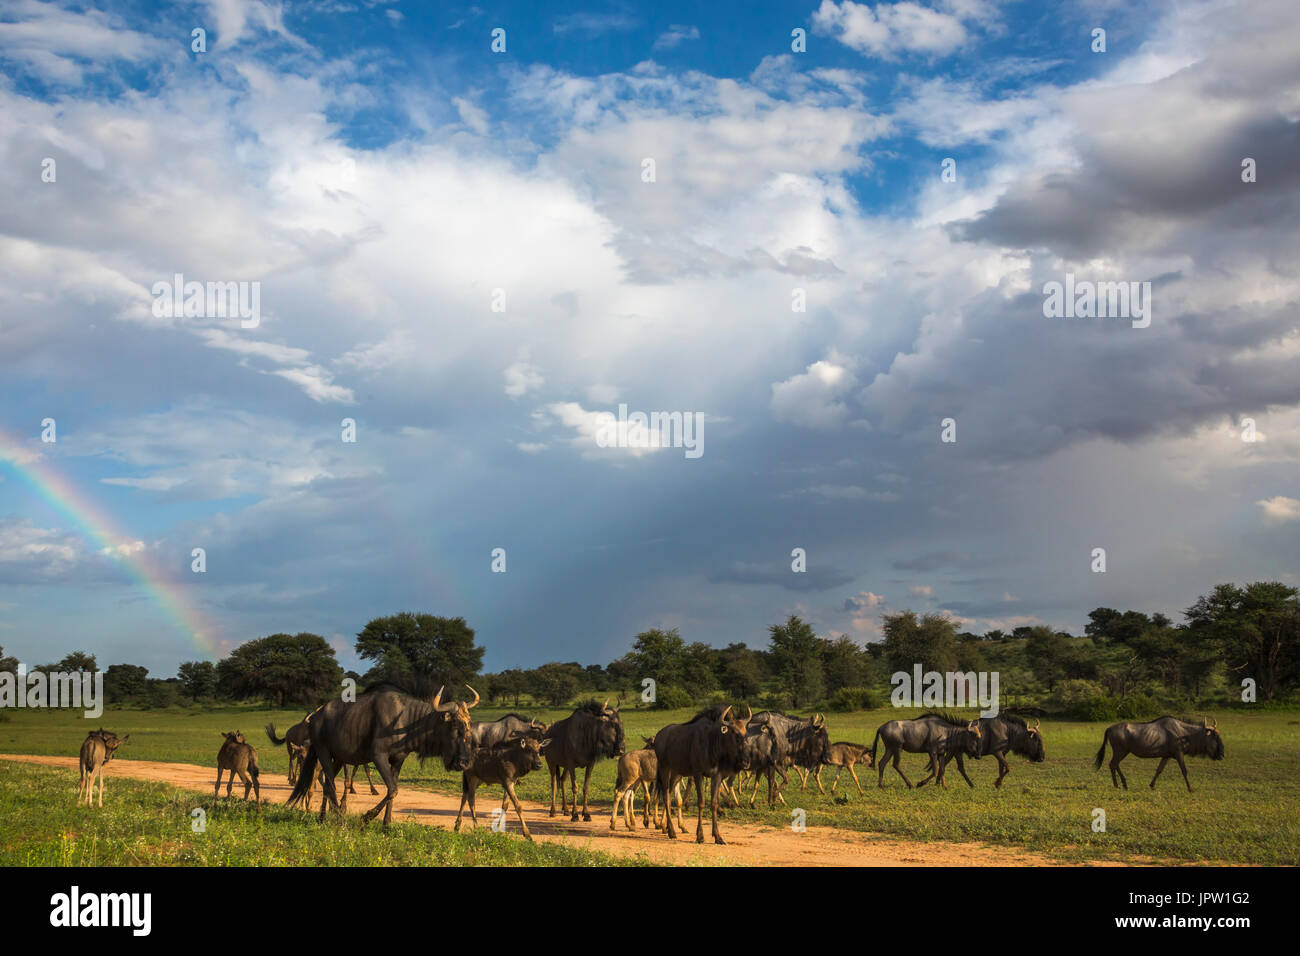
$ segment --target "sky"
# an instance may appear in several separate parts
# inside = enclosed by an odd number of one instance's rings
[[[278,632],[323,634],[351,668],[354,637],[370,618],[406,610],[467,618],[493,671],[559,660],[608,663],[648,627],[676,627],[687,641],[765,646],[769,626],[797,613],[823,635],[880,641],[883,616],[907,609],[948,614],[972,631],[1042,624],[1079,634],[1095,606],[1180,614],[1217,583],[1277,579],[1296,586],[1300,534],[1300,8],[1291,0],[1213,2],[655,3],[472,5],[241,0],[80,5],[4,0],[0,23],[0,647],[35,667],[78,649],[169,677],[181,661],[219,658],[244,641]],[[1046,316],[1045,287],[1065,280],[1149,284],[1150,321]],[[623,404],[632,412],[681,412],[700,422],[698,450],[601,443],[600,425]],[[257,284],[257,325],[224,314],[161,315],[159,285],[184,281]]]

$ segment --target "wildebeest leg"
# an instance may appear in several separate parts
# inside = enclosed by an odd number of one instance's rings
[[[524,837],[531,842],[534,842],[524,819],[521,807],[514,790],[513,781],[507,779],[504,784],[505,789],[516,810]]]
[[[343,766],[344,782],[344,799],[346,800],[347,793],[356,794],[354,780],[356,770],[356,765],[345,765]]]
[[[1127,781],[1119,765],[1122,758],[1119,752],[1113,752],[1112,758],[1109,765],[1112,772],[1112,779],[1114,784],[1116,774],[1118,773],[1119,779],[1122,784],[1124,789],[1127,790]],[[1124,755],[1127,755],[1127,751],[1124,751]]]
[[[900,765],[901,759],[901,748],[893,752],[893,766],[896,771],[902,778],[909,789],[914,786],[902,770]]]
[[[808,771],[807,769],[797,766],[795,768],[796,773],[801,777],[801,792],[805,790],[808,777]]]
[[[373,782],[370,763],[366,763],[364,767],[370,789],[372,795],[378,795],[379,792],[374,785]]]
[[[1010,767],[1009,762],[1005,759],[1005,755],[1001,752],[995,752],[994,754],[999,764],[999,775],[995,783],[995,788],[1000,788],[1003,782],[1003,778],[1010,773]]]
[[[941,773],[942,769],[937,751],[930,751],[929,773],[925,778],[918,781],[916,785],[918,788],[924,786],[929,780],[934,779],[941,784],[942,782],[942,777]]]
[[[233,784],[235,777],[235,773],[233,769],[228,770],[226,798],[229,799],[233,788]]]
[[[1176,752],[1175,757],[1178,763],[1186,784],[1188,792],[1191,794],[1192,790],[1183,756],[1180,752]],[[101,784],[101,798],[102,796],[102,782]]]
[[[686,830],[682,816],[685,796],[682,787],[682,782],[679,778],[674,785],[674,796],[676,800],[678,828],[683,832]]]
[[[974,789],[974,785],[965,770],[963,756],[961,753],[956,753],[956,760],[959,771],[961,775],[972,789]],[[1001,760],[1001,756],[999,754],[997,759]]]
[[[590,821],[591,817],[588,806],[589,778],[595,763],[587,765],[585,769],[583,793],[583,804],[582,817],[584,821]],[[573,820],[577,820],[576,811],[576,767],[575,769],[575,799],[574,808],[575,814]]]
[[[1168,762],[1169,757],[1163,757],[1160,761],[1150,784],[1150,789],[1155,789],[1156,781]]]
[[[462,824],[463,813],[469,800],[470,786],[467,774],[462,774],[462,788],[461,799],[456,820],[453,827],[453,832],[459,832]],[[475,820],[475,827],[477,825]]]
[[[579,818],[576,783],[576,766],[571,768],[566,768],[566,774],[569,778],[572,795],[572,799],[570,807],[571,813],[571,821],[576,822]]]
[[[702,788],[703,778],[703,774],[695,774],[693,779],[697,792],[697,830],[696,843],[704,843],[704,838],[702,822],[703,810],[703,792]],[[713,804],[716,812],[717,789],[715,783],[713,790]],[[715,828],[716,826],[716,816],[715,818]]]
[[[856,775],[854,764],[852,762],[847,765],[860,795],[864,792],[859,780]]]
[[[105,764],[101,764],[99,768],[99,786],[98,807],[102,808],[103,803],[104,781],[104,776]],[[1184,776],[1186,779],[1186,771],[1184,766]],[[1180,766],[1182,762],[1180,757]],[[1190,783],[1188,786],[1190,792]]]
[[[556,799],[557,773],[557,768],[548,764],[548,769],[550,777],[551,800],[549,814],[550,817],[554,817],[556,813],[555,803]]]
[[[223,771],[219,766],[217,773],[216,783],[214,787],[214,800],[219,798],[219,792]],[[92,778],[91,789],[93,795],[93,776]],[[90,804],[89,798],[87,802],[89,806]]]
[[[245,788],[243,796],[244,801],[248,800],[249,793],[251,789],[251,780],[246,770],[239,768],[238,772],[241,780],[243,783]]]
[[[377,752],[373,754],[375,766],[386,786],[386,793],[377,805],[362,815],[362,823],[367,823],[374,819],[381,811],[385,811],[390,807],[398,789],[397,778],[386,753]],[[330,801],[334,801],[332,781],[329,790]]]
[[[718,826],[717,820],[719,809],[719,803],[720,797],[719,790],[719,786],[721,782],[721,775],[715,771],[712,779],[711,794],[712,824],[712,834],[715,844],[720,845],[725,845],[725,842],[721,836]],[[702,842],[702,838],[696,842]]]

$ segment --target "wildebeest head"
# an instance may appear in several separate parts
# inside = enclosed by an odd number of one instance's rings
[[[450,771],[463,771],[469,768],[473,762],[473,753],[471,723],[469,710],[480,702],[480,696],[472,687],[466,685],[476,699],[471,703],[453,701],[442,703],[441,698],[443,688],[440,687],[432,702],[433,709],[440,715],[450,738],[450,746],[445,747],[443,751],[444,766]]]
[[[1222,760],[1226,754],[1223,741],[1217,730],[1217,720],[1210,722],[1203,717],[1201,730],[1189,740],[1188,753],[1203,754],[1215,760]]]
[[[644,742],[644,749],[653,749],[654,742],[655,738],[653,735],[649,736],[641,735],[642,739]]]
[[[104,745],[106,752],[105,762],[113,757],[115,750],[129,739],[129,734],[119,738],[115,733],[105,731],[101,728],[93,735],[98,737]]]
[[[1031,728],[1027,727],[1022,744],[1022,749],[1018,750],[1033,762],[1043,762],[1045,758],[1045,748],[1040,728],[1041,721],[1036,719],[1035,725]]]
[[[753,761],[753,749],[747,738],[746,730],[748,721],[753,716],[751,707],[747,717],[743,719],[731,714],[732,707],[728,706],[719,717],[717,731],[719,735],[719,743],[718,766],[730,770],[749,770]]]
[[[529,770],[536,771],[542,769],[542,751],[552,742],[548,740],[541,740],[531,737],[520,738],[517,743],[523,752]]]
[[[232,732],[220,733],[220,734],[228,743],[235,744],[242,744],[246,742],[243,734],[239,731]]]
[[[978,758],[981,752],[982,740],[980,721],[976,719],[969,722],[965,731],[961,734],[960,748],[966,755]]]
[[[609,708],[607,698],[601,708],[596,733],[596,745],[599,755],[605,757],[618,757],[626,753],[624,730],[619,713],[621,706],[621,698],[613,709]]]
[[[819,713],[812,718],[812,755],[817,764],[827,763],[830,759],[830,741],[828,732],[826,728],[824,715]]]

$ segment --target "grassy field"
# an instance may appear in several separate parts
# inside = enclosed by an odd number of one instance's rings
[[[627,865],[639,862],[557,844],[532,843],[485,828],[459,834],[415,823],[393,823],[390,828],[362,828],[357,817],[326,827],[306,826],[302,812],[266,805],[260,814],[242,800],[214,802],[211,797],[158,783],[114,778],[104,807],[88,814],[68,797],[75,792],[77,776],[71,771],[5,762],[0,772],[0,866],[108,866],[123,865],[268,866],[596,866]],[[192,812],[200,807],[206,815],[204,832],[194,833]]]
[[[974,841],[1020,846],[1071,861],[1136,858],[1165,861],[1295,864],[1300,861],[1300,714],[1280,712],[1232,713],[1218,716],[1227,751],[1222,763],[1190,758],[1188,765],[1195,793],[1188,795],[1175,765],[1167,767],[1155,792],[1147,787],[1158,761],[1128,757],[1124,765],[1132,790],[1113,790],[1107,770],[1094,771],[1093,762],[1105,725],[1046,721],[1043,726],[1048,761],[1035,765],[1011,756],[1012,772],[1000,792],[992,788],[997,766],[991,758],[967,763],[977,789],[968,789],[952,766],[947,791],[929,787],[909,792],[890,768],[882,791],[876,788],[874,770],[858,771],[867,793],[859,795],[845,772],[836,795],[799,792],[797,777],[785,795],[790,807],[806,810],[808,826],[835,826],[921,840]],[[119,757],[213,765],[221,731],[239,729],[257,746],[264,774],[285,774],[285,750],[270,745],[260,727],[273,720],[281,733],[302,715],[299,711],[228,709],[203,712],[108,711],[96,724],[132,737]],[[55,711],[10,711],[0,726],[0,751],[75,755],[89,725],[77,715]],[[887,719],[917,712],[887,710],[827,716],[832,739],[870,744],[876,727]],[[690,713],[624,709],[623,716],[630,750],[664,724],[689,718]],[[437,760],[420,765],[412,759],[402,771],[402,785],[458,792],[460,775],[445,772]],[[614,761],[604,761],[592,773],[592,806],[607,813],[612,801]],[[790,809],[764,809],[760,808],[726,811],[731,819],[788,826]],[[518,787],[522,799],[550,800],[545,772],[525,778]],[[904,756],[904,768],[914,781],[923,775],[924,757]],[[17,804],[0,803],[0,827],[11,832]],[[1092,832],[1095,808],[1106,811],[1106,833]],[[489,720],[504,712],[480,706],[474,716]],[[11,765],[0,764],[0,786],[15,773]],[[568,712],[538,711],[537,716],[550,721]],[[371,799],[362,781],[357,798],[363,804]],[[822,773],[827,790],[834,770]]]

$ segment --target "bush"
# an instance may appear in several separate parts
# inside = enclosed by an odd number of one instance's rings
[[[657,687],[654,708],[666,710],[691,708],[694,704],[694,700],[684,688],[670,686]]]
[[[1114,698],[1104,695],[1099,695],[1077,703],[1066,714],[1076,720],[1097,722],[1104,721],[1115,721],[1119,716],[1119,704]]]
[[[840,712],[845,712],[874,709],[880,705],[874,691],[869,688],[852,688],[846,687],[841,689],[828,701],[828,709]]]
[[[1159,715],[1162,708],[1156,699],[1146,694],[1136,693],[1128,696],[1119,701],[1117,709],[1118,717],[1126,720],[1151,719]]]

